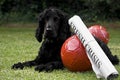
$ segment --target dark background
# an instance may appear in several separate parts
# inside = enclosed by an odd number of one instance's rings
[[[46,8],[51,7],[51,6],[54,7],[58,8],[71,15],[71,16],[75,14],[80,15],[84,20],[89,22],[89,21],[93,22],[97,20],[102,21],[116,21],[120,20],[120,1],[118,0],[0,0],[0,23],[16,22],[35,22],[37,19],[38,14]]]

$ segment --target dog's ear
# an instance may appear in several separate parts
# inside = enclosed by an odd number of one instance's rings
[[[62,12],[60,17],[61,17],[60,29],[59,34],[59,38],[63,40],[66,40],[71,34],[70,27],[68,23],[68,20],[69,18],[67,14]]]
[[[44,22],[45,24],[44,19],[44,12],[41,12],[39,16],[39,20],[38,24],[39,22],[37,29],[36,30],[36,34],[35,35],[36,39],[40,42],[42,41],[42,38],[44,30]]]

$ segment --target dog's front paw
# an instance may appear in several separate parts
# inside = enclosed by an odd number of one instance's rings
[[[44,71],[49,72],[53,71],[53,66],[52,65],[44,64],[46,65],[42,64],[40,66],[39,64],[36,68],[35,66],[35,71],[40,71],[38,72]]]
[[[40,72],[44,70],[45,69],[45,65],[41,64],[42,65],[39,65],[35,67],[35,71],[39,71]]]
[[[22,63],[20,62],[19,62],[15,64],[10,68],[15,69],[23,69],[24,67]]]
[[[47,72],[49,72],[53,71],[54,68],[52,64],[47,64],[45,68],[46,73]]]

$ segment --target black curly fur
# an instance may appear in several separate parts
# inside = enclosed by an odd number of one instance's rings
[[[41,42],[44,37],[44,41],[43,41],[39,51],[38,54],[38,55],[34,60],[23,62],[19,62],[13,65],[12,68],[13,69],[23,69],[25,67],[29,67],[36,66],[35,69],[37,71],[44,71],[42,70],[48,71],[52,71],[54,69],[63,69],[64,67],[61,60],[60,53],[61,47],[64,42],[67,38],[71,36],[70,26],[68,24],[68,19],[69,19],[67,14],[58,9],[54,8],[47,8],[49,9],[45,9],[41,14],[40,12],[39,21],[39,25],[37,29],[36,30],[36,34],[35,36],[38,41]],[[106,54],[110,60],[113,64],[118,64],[119,60],[118,60],[117,56],[113,56],[106,44],[105,44],[101,41],[99,39],[95,38]]]

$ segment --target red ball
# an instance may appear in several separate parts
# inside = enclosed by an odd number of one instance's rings
[[[89,30],[91,33],[93,35],[104,42],[106,44],[108,44],[109,40],[109,34],[106,29],[106,28],[100,25],[93,25],[95,26],[91,26],[89,29]]]
[[[65,67],[71,71],[81,71],[79,72],[84,71],[91,70],[91,64],[88,58],[84,47],[76,35],[74,35],[72,36],[65,41],[62,47],[61,51],[61,55],[62,61]]]

